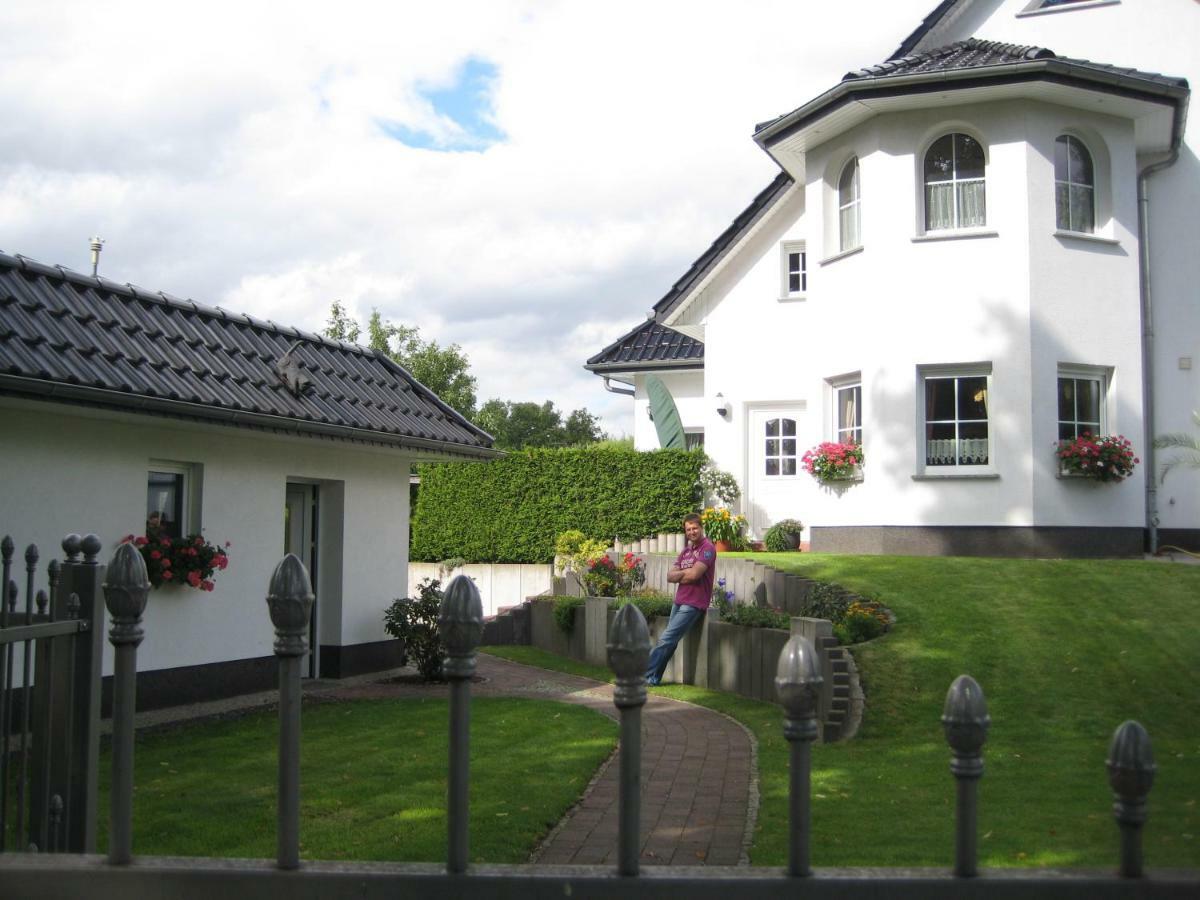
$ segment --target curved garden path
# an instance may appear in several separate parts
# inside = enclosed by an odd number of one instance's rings
[[[643,710],[642,813],[642,863],[648,865],[744,865],[757,811],[757,776],[753,738],[740,724],[717,712],[652,694]],[[548,864],[616,864],[618,820],[618,751],[603,765],[578,802],[533,853],[532,862]],[[480,653],[477,672],[484,679],[472,685],[473,695],[538,697],[587,706],[616,719],[617,713],[612,701],[612,686],[577,676],[530,667]],[[423,696],[446,691],[445,687],[375,681],[349,685],[336,682],[307,683],[305,693],[343,699]]]

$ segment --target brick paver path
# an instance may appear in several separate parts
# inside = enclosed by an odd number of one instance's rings
[[[710,710],[652,694],[643,710],[642,813],[642,864],[733,865],[747,862],[747,849],[757,810],[757,783],[754,748],[750,734],[735,721]],[[569,812],[534,853],[533,862],[548,864],[615,864],[617,854],[619,765],[615,754],[590,784],[581,801]],[[484,680],[471,686],[473,695],[533,696],[584,705],[616,719],[611,686],[576,676],[533,668],[481,653],[477,670]],[[347,699],[395,696],[426,696],[446,688],[374,682],[348,686],[329,682],[309,684],[305,692]]]

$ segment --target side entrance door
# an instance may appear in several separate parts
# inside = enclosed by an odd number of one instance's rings
[[[315,594],[318,574],[317,539],[317,514],[318,492],[316,485],[288,482],[286,488],[286,497],[284,515],[284,553],[294,553],[307,568]],[[319,672],[318,597],[312,608],[308,636],[309,649],[301,668],[304,677],[315,678]]]
[[[802,453],[797,440],[804,409],[798,405],[753,407],[748,417],[747,451],[746,456],[748,468],[746,506],[745,511],[751,531],[758,539],[774,523],[785,518],[803,519],[800,508],[800,486],[803,473],[800,461]]]

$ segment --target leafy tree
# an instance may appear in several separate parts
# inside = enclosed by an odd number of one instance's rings
[[[513,402],[491,399],[481,407],[475,420],[478,425],[495,437],[495,447],[507,450],[562,447],[596,442],[604,437],[598,425],[598,419],[583,408],[572,411],[564,422],[562,415],[550,400],[540,404],[533,402]]]
[[[404,367],[418,380],[465,417],[472,418],[475,412],[476,394],[476,380],[469,372],[469,362],[458,343],[442,347],[435,341],[422,341],[418,327],[399,324],[386,320],[374,309],[367,323],[367,347],[382,352]],[[357,342],[361,335],[361,328],[338,301],[333,301],[324,335],[332,339]]]
[[[1181,433],[1159,435],[1154,442],[1154,446],[1159,449],[1173,449],[1181,451],[1164,462],[1160,471],[1160,480],[1165,481],[1165,477],[1171,469],[1181,466],[1187,468],[1200,468],[1200,436]],[[1200,411],[1193,411],[1193,421],[1200,427]]]

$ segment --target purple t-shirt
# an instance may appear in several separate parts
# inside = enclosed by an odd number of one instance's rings
[[[697,562],[705,564],[707,568],[703,576],[699,581],[691,583],[679,583],[674,601],[676,605],[689,605],[705,611],[710,605],[714,582],[717,555],[713,543],[705,536],[696,547],[686,544],[684,549],[678,556],[675,562],[675,568],[687,569]]]

